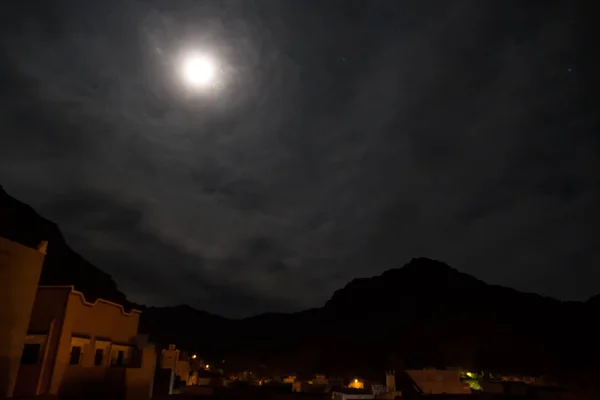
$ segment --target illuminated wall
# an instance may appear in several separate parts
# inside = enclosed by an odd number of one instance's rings
[[[349,388],[356,389],[364,389],[364,381],[360,379],[356,378],[357,379],[352,380],[348,385]]]
[[[136,310],[128,312],[121,305],[100,299],[94,302],[88,302],[82,293],[76,291],[70,286],[41,286],[38,290],[28,330],[44,337],[38,363],[31,366],[20,366],[15,395],[57,394],[61,392],[73,392],[75,387],[84,387],[83,382],[87,382],[87,386],[92,387],[94,383],[101,387],[107,375],[106,370],[118,359],[125,366],[132,360],[135,347],[140,312]],[[115,380],[125,381],[125,371],[111,371]],[[75,363],[72,353],[75,349],[79,355]]]
[[[185,360],[178,360],[176,365],[175,374],[180,377],[180,379],[186,382],[188,381],[190,374],[190,362]]]
[[[390,371],[386,371],[386,390],[389,392],[395,392],[396,390],[396,381],[395,370],[388,370]]]
[[[0,237],[0,397],[11,397],[15,385],[29,321],[33,306],[37,287],[45,255],[46,243],[42,245],[39,250],[27,247]]]
[[[169,345],[169,349],[163,349],[161,355],[161,368],[171,369],[175,370],[180,357],[180,350],[176,349],[175,345]]]
[[[157,357],[155,348],[152,346],[147,346],[141,350],[141,365],[137,368],[126,368],[126,400],[146,400],[152,397],[153,393],[153,384],[155,373]]]

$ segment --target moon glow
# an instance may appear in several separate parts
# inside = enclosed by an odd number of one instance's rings
[[[194,87],[202,87],[210,85],[214,81],[215,77],[216,69],[214,61],[207,57],[195,55],[190,55],[183,60],[183,78],[188,85]]]

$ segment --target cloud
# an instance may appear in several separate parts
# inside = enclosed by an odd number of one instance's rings
[[[421,255],[440,259],[487,281],[566,298],[582,298],[596,293],[598,252],[594,251],[600,216],[593,206],[598,197],[598,122],[592,97],[585,88],[590,74],[575,25],[588,21],[575,8],[554,3],[544,7],[501,7],[474,1],[448,4],[441,10],[415,4],[292,2],[276,4],[240,1],[158,3],[154,2],[108,1],[88,6],[50,2],[28,14],[14,5],[1,45],[7,56],[1,62],[0,129],[8,134],[0,137],[0,179],[7,190],[59,223],[76,250],[111,274],[129,295],[146,303],[165,304],[184,302],[230,316],[320,306],[333,292],[354,277],[374,275]],[[176,60],[182,51],[195,47],[215,53],[223,62],[223,90],[211,95],[192,95],[178,81]]]

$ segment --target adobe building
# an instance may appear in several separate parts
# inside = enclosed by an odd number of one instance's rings
[[[332,391],[331,398],[334,400],[360,400],[375,399],[375,395],[368,390],[362,389],[343,388]]]
[[[25,397],[45,394],[66,396],[95,395],[99,397],[149,399],[151,391],[156,361],[155,349],[137,335],[140,314],[139,310],[127,310],[121,305],[101,299],[89,303],[82,293],[77,291],[71,286],[39,286],[24,343],[20,366],[14,390],[14,396]]]
[[[47,242],[42,242],[36,250],[0,237],[0,398],[12,397],[17,377],[21,355],[38,285],[47,246]]]
[[[161,368],[166,369],[176,369],[178,362],[180,358],[180,350],[176,348],[176,344],[170,344],[167,349],[163,349],[161,352],[161,360],[160,364]]]
[[[169,344],[168,349],[164,349],[161,351],[160,362],[160,367],[162,371],[159,372],[160,376],[156,379],[164,382],[159,382],[160,391],[172,394],[175,387],[175,380],[178,379],[187,385],[196,384],[198,383],[198,374],[192,380],[192,364],[198,368],[202,364],[199,364],[200,360],[199,361],[195,355],[193,360],[187,352],[177,349],[175,344]],[[168,379],[168,388],[166,388],[166,382]]]

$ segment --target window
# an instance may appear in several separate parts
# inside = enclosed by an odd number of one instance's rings
[[[71,349],[70,359],[69,364],[72,365],[78,365],[80,364],[81,356],[81,347],[79,346],[73,346]]]
[[[41,344],[25,344],[22,354],[21,361],[21,365],[33,365],[37,364],[40,352]]]
[[[116,364],[120,366],[124,364],[124,351],[120,350],[119,352],[118,350]]]
[[[94,361],[94,365],[99,366],[101,366],[103,363],[104,354],[104,350],[102,349],[96,349]]]

